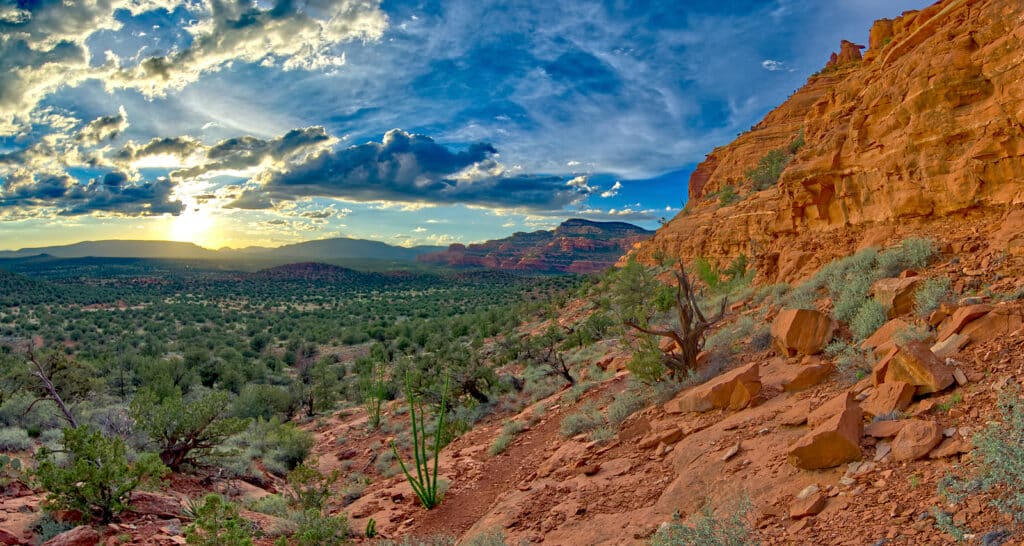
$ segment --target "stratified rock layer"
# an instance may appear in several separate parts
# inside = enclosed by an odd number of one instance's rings
[[[452,244],[448,250],[417,256],[419,262],[459,267],[483,267],[492,269],[589,273],[602,271],[615,264],[621,255],[636,244],[651,237],[653,232],[628,223],[616,222],[595,222],[579,219],[569,219],[553,230],[544,230],[528,233],[517,233],[508,238],[470,245]]]
[[[728,260],[742,252],[758,259],[759,271],[767,280],[792,281],[834,257],[849,252],[850,248],[822,248],[810,234],[841,228],[852,238],[874,223],[901,228],[909,222],[993,209],[1000,215],[1024,202],[1024,88],[1024,64],[1019,55],[1024,46],[1024,4],[1016,0],[950,0],[876,25],[871,34],[871,49],[858,61],[854,44],[845,45],[834,63],[731,144],[714,150],[696,169],[690,180],[688,208],[635,251],[642,260],[652,260],[658,250],[686,258],[704,256]],[[745,174],[770,150],[784,148],[802,131],[806,142],[783,171],[777,186],[751,194],[737,204],[722,207],[710,195],[731,184],[741,194],[752,190]],[[1011,230],[1001,240],[1005,251],[1017,252],[1022,240]]]

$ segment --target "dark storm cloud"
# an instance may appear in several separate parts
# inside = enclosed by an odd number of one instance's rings
[[[165,214],[179,215],[184,207],[182,201],[172,199],[174,183],[167,179],[162,179],[151,182],[132,183],[123,172],[111,172],[82,184],[66,174],[44,176],[37,178],[17,180],[9,179],[0,188],[0,210],[49,208],[54,210],[58,215],[73,216],[97,213],[105,213],[129,216],[145,216]]]
[[[495,207],[558,208],[577,201],[585,194],[578,186],[567,185],[565,178],[556,176],[487,174],[501,168],[492,158],[498,151],[488,143],[473,144],[463,151],[454,152],[429,137],[394,129],[385,134],[382,142],[371,142],[339,150],[324,150],[282,170],[269,171],[257,178],[259,188],[246,190],[230,207],[255,209],[270,208],[272,200],[292,200],[304,197],[333,197],[356,201],[390,201],[447,204],[459,203]],[[460,174],[473,168],[480,172],[470,175]]]

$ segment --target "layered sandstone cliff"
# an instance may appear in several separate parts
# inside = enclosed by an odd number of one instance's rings
[[[582,273],[599,272],[615,264],[617,259],[635,244],[652,237],[652,232],[631,224],[620,222],[596,222],[580,219],[569,219],[553,230],[542,230],[529,233],[517,233],[510,237],[471,245],[454,244],[444,251],[420,255],[417,260],[426,263],[458,267],[482,267],[494,269]]]
[[[1024,13],[1024,4],[1018,0],[944,0],[926,9],[875,22],[870,34],[869,48],[862,57],[859,46],[846,41],[827,67],[753,128],[728,145],[714,150],[691,176],[688,207],[635,252],[645,260],[661,249],[685,258],[700,255],[725,259],[742,252],[757,258],[765,280],[791,280],[805,263],[841,254],[892,233],[903,234],[925,224],[973,222],[977,229],[999,231],[1003,219],[1024,203]],[[745,175],[769,151],[784,148],[802,131],[805,143],[786,166],[777,185],[757,192]],[[714,194],[730,184],[744,199],[723,207]]]

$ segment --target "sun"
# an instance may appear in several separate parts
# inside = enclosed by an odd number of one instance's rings
[[[197,210],[190,206],[185,212],[174,218],[169,229],[169,239],[173,241],[192,243],[209,248],[217,248],[221,242],[221,239],[216,219],[211,212],[206,209]]]

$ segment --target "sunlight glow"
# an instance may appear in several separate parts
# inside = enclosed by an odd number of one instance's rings
[[[174,219],[169,228],[168,239],[173,241],[188,242],[209,248],[218,248],[223,245],[217,220],[207,209],[196,210],[191,207]]]

